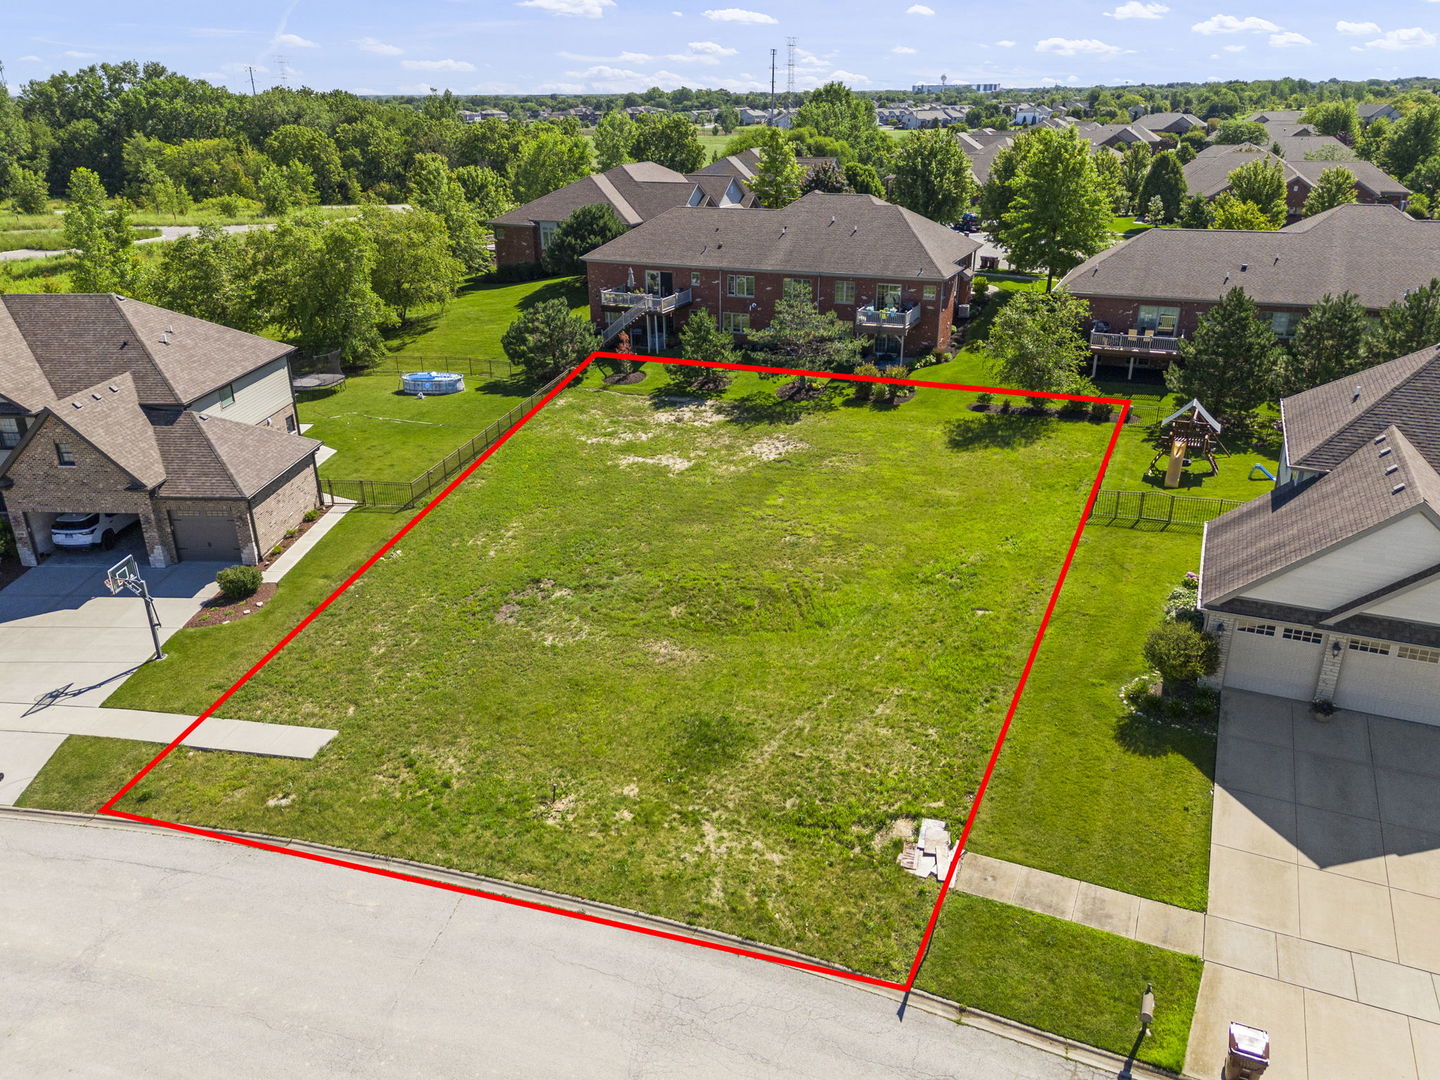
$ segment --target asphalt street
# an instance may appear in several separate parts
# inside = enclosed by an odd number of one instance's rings
[[[854,987],[766,963],[211,840],[118,825],[75,823],[13,813],[0,815],[0,1075],[8,1077],[308,1077],[701,1078],[904,1078],[908,1080],[1096,1080],[1107,1075],[980,1030],[912,1010],[898,1021],[894,1002]]]

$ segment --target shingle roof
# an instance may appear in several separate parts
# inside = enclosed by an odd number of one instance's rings
[[[142,405],[182,406],[294,351],[290,346],[130,299],[107,294],[13,294],[0,297],[10,323],[44,376],[54,397],[65,397],[129,372]],[[0,345],[9,357],[19,348],[13,334],[0,319]],[[33,384],[33,374],[20,376]]]
[[[1264,148],[1248,144],[1209,146],[1183,167],[1188,192],[1210,198],[1229,188],[1229,173],[1240,166],[1258,160],[1278,164],[1287,183],[1298,177],[1313,187],[1325,170],[1335,167],[1346,168],[1361,186],[1377,196],[1405,196],[1410,190],[1372,163],[1361,160],[1339,162],[1331,160],[1280,159]]]
[[[1194,114],[1178,112],[1163,112],[1146,114],[1138,117],[1131,123],[1155,131],[1172,126],[1182,119],[1187,120],[1192,128],[1197,126],[1204,127],[1206,123]]]
[[[752,180],[759,162],[759,153],[752,148],[739,153],[718,159],[698,171],[703,174],[733,176],[745,182]]]
[[[562,221],[580,207],[601,203],[610,205],[624,224],[636,225],[672,207],[685,205],[695,191],[695,183],[684,175],[652,162],[622,164],[602,173],[592,174],[520,206],[494,219],[492,225],[526,225],[540,221]]]
[[[1298,124],[1304,110],[1267,110],[1255,113],[1246,118],[1249,122],[1268,123],[1266,122]]]
[[[963,234],[873,196],[812,192],[781,209],[757,209],[738,214],[719,208],[687,207],[672,209],[583,256],[585,261],[725,269],[944,280],[961,270],[961,262],[978,248],[977,242]]]
[[[1430,347],[1281,400],[1281,411],[1290,465],[1304,469],[1331,470],[1386,428],[1398,427],[1433,467],[1440,468],[1440,346]]]
[[[1272,145],[1278,145],[1282,156],[1288,161],[1298,161],[1305,160],[1308,154],[1322,151],[1331,156],[1330,161],[1341,160],[1351,161],[1360,159],[1353,149],[1331,136],[1314,135],[1310,136],[1294,136],[1271,139]]]
[[[1427,284],[1440,270],[1440,222],[1416,220],[1393,206],[1354,204],[1334,208],[1277,231],[1150,229],[1087,260],[1064,277],[1062,284],[1076,295],[1194,301],[1215,301],[1232,287],[1241,286],[1261,305],[1306,307],[1326,294],[1355,293],[1364,307],[1377,310],[1402,297],[1407,290]]]
[[[162,497],[191,498],[251,498],[291,468],[315,454],[321,446],[317,441],[270,428],[245,424],[218,417],[205,417],[190,410],[153,414],[154,434],[165,469],[165,480],[158,493]]]
[[[49,404],[46,410],[107,456],[147,489],[159,484],[165,478],[165,470],[151,425],[137,398],[134,383],[128,373],[122,373],[113,379]]]
[[[1329,473],[1308,484],[1279,487],[1209,522],[1205,533],[1201,606],[1213,606],[1279,572],[1369,530],[1424,506],[1440,511],[1440,476],[1398,427],[1389,426],[1376,439],[1368,439]]]
[[[706,205],[720,206],[725,205],[736,206],[735,202],[725,203],[731,184],[738,186],[741,198],[738,205],[744,207],[752,206],[755,202],[755,197],[738,177],[725,174],[697,173],[687,174],[687,178],[698,186],[709,201]]]

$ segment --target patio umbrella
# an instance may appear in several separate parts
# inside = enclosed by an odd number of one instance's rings
[[[635,286],[635,279],[633,267],[628,267],[626,286],[628,290],[633,290]]]

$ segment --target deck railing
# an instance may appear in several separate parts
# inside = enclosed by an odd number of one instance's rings
[[[922,312],[918,306],[904,311],[888,311],[868,306],[859,308],[856,313],[856,323],[858,327],[866,329],[897,330],[906,330],[918,323]]]
[[[1178,354],[1180,342],[1184,339],[1177,336],[1145,335],[1141,333],[1116,333],[1095,331],[1090,334],[1090,343],[1092,348],[1100,351],[1108,351],[1153,354]]]
[[[621,289],[602,289],[600,296],[601,305],[605,307],[619,307],[628,309],[641,304],[643,313],[667,314],[691,302],[691,291],[689,288],[663,295],[628,291]]]

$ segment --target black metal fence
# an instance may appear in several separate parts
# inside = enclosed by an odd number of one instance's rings
[[[1093,523],[1111,525],[1157,524],[1161,526],[1201,527],[1207,522],[1243,504],[1240,500],[1179,495],[1164,491],[1126,491],[1106,489],[1099,492],[1089,520]]]
[[[351,370],[351,374],[363,375],[380,374],[400,374],[418,371],[440,371],[453,372],[473,377],[485,377],[495,379],[507,379],[516,375],[520,370],[507,359],[484,359],[480,358],[405,354],[401,355],[389,355]]]
[[[351,500],[360,505],[380,509],[405,509],[413,507],[451,479],[498,441],[501,436],[540,400],[569,375],[568,371],[556,377],[515,406],[473,438],[416,478],[407,482],[378,480],[321,478],[321,486],[328,503],[338,499]]]

